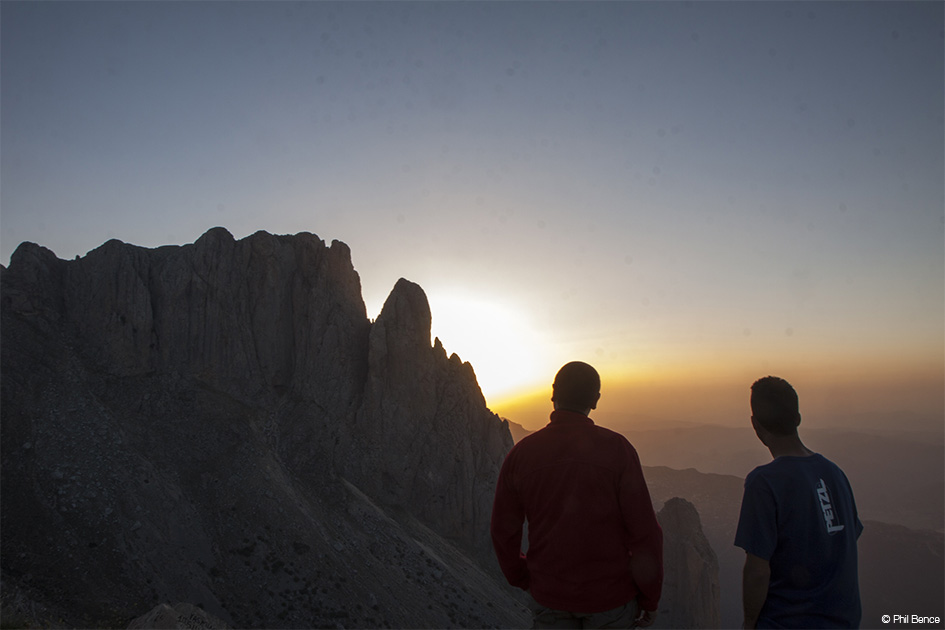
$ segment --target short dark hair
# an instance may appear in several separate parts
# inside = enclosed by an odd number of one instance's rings
[[[757,380],[751,387],[750,403],[754,419],[764,428],[772,433],[780,435],[790,435],[796,433],[799,416],[799,403],[797,394],[793,387],[784,379],[773,376],[768,376]]]
[[[553,385],[553,391],[552,400],[560,406],[576,410],[581,410],[595,407],[600,393],[601,382],[598,372],[589,364],[578,361],[566,363],[557,373]]]

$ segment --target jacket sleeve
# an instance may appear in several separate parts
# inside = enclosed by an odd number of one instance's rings
[[[653,611],[657,609],[661,594],[663,578],[663,539],[662,530],[657,520],[644,478],[638,456],[634,448],[627,441],[626,446],[628,456],[625,468],[621,477],[620,498],[624,521],[629,532],[631,557],[630,562],[631,573],[639,591],[638,600],[641,610]]]
[[[491,534],[494,550],[501,569],[510,585],[526,590],[529,588],[529,576],[525,556],[521,551],[524,517],[524,508],[518,495],[511,483],[510,463],[511,452],[503,464],[498,478],[491,520]]]

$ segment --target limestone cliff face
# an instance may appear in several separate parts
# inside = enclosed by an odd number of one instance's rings
[[[279,238],[261,231],[237,243],[223,228],[212,229],[190,246],[146,249],[111,240],[79,260],[64,262],[44,248],[24,242],[13,255],[3,296],[12,313],[41,316],[54,323],[90,366],[104,374],[120,377],[180,373],[244,399],[287,393],[317,401],[330,410],[345,411],[358,400],[364,369],[368,327],[358,277],[352,266],[347,246],[335,240],[330,248],[311,233]]]
[[[191,245],[147,249],[110,241],[82,258],[66,262],[38,245],[21,244],[0,277],[2,433],[2,574],[5,593],[15,593],[79,626],[125,623],[161,603],[189,602],[236,627],[408,626],[413,627],[520,625],[524,611],[483,571],[490,558],[485,540],[494,479],[512,440],[504,423],[486,409],[471,367],[430,342],[430,310],[420,287],[399,281],[374,325],[368,320],[347,246],[337,241],[328,246],[314,235],[276,236],[261,232],[238,241],[217,227]]]
[[[471,541],[482,556],[490,557],[488,529],[496,473],[512,443],[507,430],[498,430],[496,416],[487,410],[472,367],[454,355],[448,359],[438,338],[431,348],[430,335],[431,312],[421,287],[402,279],[395,286],[371,330],[366,384],[356,421],[358,442],[349,448],[349,474],[374,495],[392,503],[414,506],[417,515],[436,529],[444,532],[457,541]]]
[[[663,591],[658,618],[654,628],[720,628],[720,600],[719,567],[716,555],[703,532],[699,515],[693,504],[681,498],[668,499],[657,516],[664,532],[664,578]]]

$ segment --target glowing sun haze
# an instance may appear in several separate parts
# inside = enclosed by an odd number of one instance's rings
[[[0,2],[0,258],[5,264],[20,241],[38,242],[65,259],[84,254],[112,237],[146,247],[192,242],[212,226],[223,225],[239,239],[261,229],[277,234],[307,231],[349,244],[370,317],[375,317],[399,276],[420,284],[431,300],[434,336],[474,367],[490,406],[502,415],[546,418],[553,374],[567,360],[582,359],[597,366],[607,381],[600,417],[626,415],[741,422],[750,381],[771,372],[797,382],[819,414],[903,411],[941,418],[945,404],[945,190],[942,3],[642,2],[575,3],[405,2],[36,3]]]
[[[448,353],[454,347],[461,350],[461,357],[472,364],[483,392],[493,400],[521,391],[547,379],[546,369],[557,359],[550,351],[552,338],[544,338],[532,328],[524,310],[516,310],[500,303],[495,303],[480,297],[446,292],[429,297],[433,315],[432,334],[446,344]]]

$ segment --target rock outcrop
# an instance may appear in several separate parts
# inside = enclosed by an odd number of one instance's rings
[[[191,245],[147,249],[110,241],[82,258],[65,262],[37,244],[21,244],[0,277],[2,434],[2,589],[72,626],[122,626],[160,603],[188,601],[234,627],[379,627],[516,626],[527,622],[527,613],[496,580],[486,537],[492,490],[499,464],[512,443],[506,424],[486,409],[471,367],[430,342],[430,312],[421,288],[400,280],[375,323],[368,321],[348,248],[337,240],[328,246],[314,235],[276,236],[261,232],[236,242],[224,228],[214,228]]]
[[[664,531],[664,575],[663,594],[655,628],[720,628],[720,601],[719,564],[715,553],[704,535],[697,510],[689,501],[677,497],[669,499],[658,513],[657,517]]]
[[[492,558],[488,535],[495,476],[512,443],[509,432],[496,427],[496,417],[487,409],[472,367],[454,354],[448,359],[439,338],[430,346],[431,312],[421,287],[401,279],[395,286],[371,330],[366,383],[356,421],[357,430],[348,434],[358,439],[347,450],[346,476],[353,477],[366,492],[391,504],[412,506],[417,516],[457,543],[471,543],[480,557]]]

